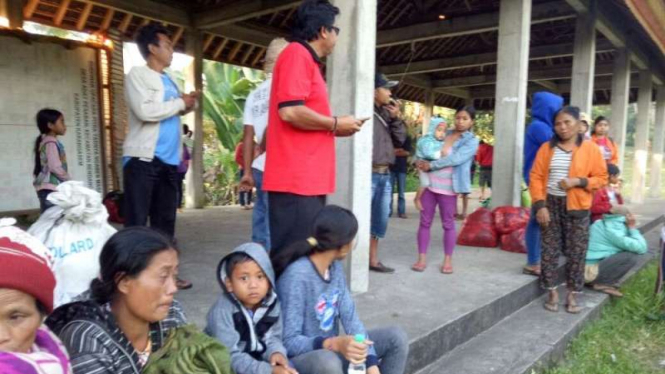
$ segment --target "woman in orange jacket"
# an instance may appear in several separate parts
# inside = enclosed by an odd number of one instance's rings
[[[581,310],[576,301],[576,294],[582,291],[584,284],[585,260],[589,236],[589,213],[594,191],[604,186],[608,180],[606,164],[599,149],[594,143],[584,140],[583,135],[579,134],[580,118],[579,108],[569,106],[563,108],[556,114],[554,123],[554,137],[539,149],[530,176],[530,191],[537,220],[541,227],[542,256],[541,261],[541,286],[549,291],[549,297],[544,306],[548,310],[556,312],[559,306],[559,296],[557,290],[557,271],[560,253],[566,256],[566,276],[568,293],[566,301],[566,312],[578,314]]]
[[[598,145],[606,162],[611,164],[618,165],[618,148],[616,144],[609,136],[609,132],[610,124],[608,119],[603,116],[598,116],[595,120],[591,138],[592,141]]]

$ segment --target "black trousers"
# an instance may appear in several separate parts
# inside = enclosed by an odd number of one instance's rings
[[[182,173],[178,172],[177,175],[177,208],[182,208],[183,204],[184,182],[186,175],[186,173]]]
[[[44,213],[46,210],[53,206],[54,206],[51,202],[47,200],[47,197],[53,192],[55,191],[52,190],[43,189],[36,192],[40,203],[40,214]]]
[[[306,239],[312,235],[313,223],[315,217],[322,210],[326,203],[326,195],[314,196],[305,196],[288,193],[268,192],[269,222],[271,241],[271,256],[283,248],[294,242]]]
[[[636,265],[639,255],[629,252],[620,252],[599,262],[598,276],[593,283],[602,285],[617,286],[620,279]]]
[[[174,238],[177,203],[178,179],[176,166],[166,164],[156,158],[149,162],[142,161],[137,158],[132,158],[123,169],[124,183],[125,227],[138,226],[146,226],[149,219],[151,227],[162,232],[170,238]]]

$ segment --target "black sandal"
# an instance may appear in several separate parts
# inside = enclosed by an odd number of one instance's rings
[[[395,270],[392,268],[387,267],[380,262],[375,266],[370,265],[369,267],[369,270],[381,273],[386,273],[386,274],[390,273],[394,273]]]

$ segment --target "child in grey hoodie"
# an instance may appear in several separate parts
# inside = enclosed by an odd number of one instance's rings
[[[272,258],[275,270],[278,276],[277,289],[281,304],[284,327],[284,342],[293,366],[302,374],[342,374],[346,372],[349,363],[366,363],[367,374],[404,374],[408,352],[408,340],[403,330],[396,327],[379,328],[367,331],[357,313],[353,299],[346,283],[342,261],[353,248],[358,228],[358,222],[351,211],[334,205],[330,205],[323,208],[313,221],[312,237],[293,244],[273,254]],[[365,336],[364,342],[356,342],[353,335]],[[340,334],[340,323],[344,329],[346,335]]]
[[[210,310],[207,316],[207,325],[205,332],[221,341],[231,351],[231,365],[236,374],[297,374],[289,365],[286,350],[282,343],[282,326],[280,318],[280,307],[275,290],[274,274],[268,255],[263,247],[254,243],[248,243],[240,246],[220,261],[217,271],[219,282],[224,292]]]

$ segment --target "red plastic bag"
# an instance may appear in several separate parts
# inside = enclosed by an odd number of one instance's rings
[[[463,228],[457,238],[457,244],[459,245],[479,247],[496,247],[498,244],[498,234],[494,228],[492,212],[485,208],[480,208],[466,218]]]
[[[526,245],[525,240],[525,236],[526,228],[521,228],[508,234],[501,236],[501,243],[500,248],[505,251],[519,253],[527,253]]]
[[[503,206],[494,209],[492,212],[494,220],[494,226],[497,232],[501,235],[509,234],[515,231],[526,227],[529,221],[530,211],[526,208],[507,206]]]

